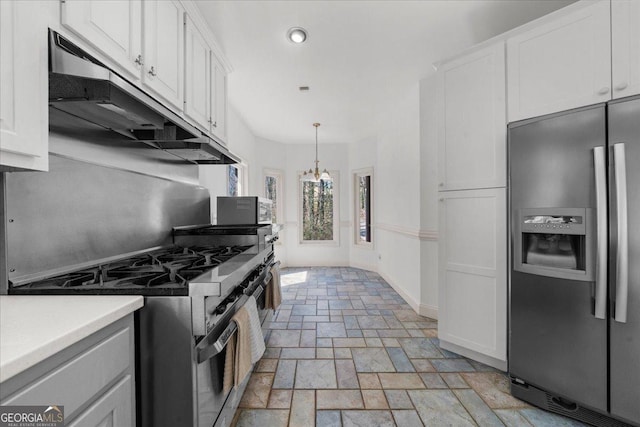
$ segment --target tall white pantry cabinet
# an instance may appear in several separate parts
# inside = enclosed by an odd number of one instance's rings
[[[444,348],[506,370],[508,286],[507,185],[506,127],[507,123],[640,93],[640,2],[635,0],[583,0],[502,35],[438,66],[438,108],[440,115],[438,123],[439,226],[439,338]]]
[[[499,42],[441,64],[438,70],[438,149],[439,203],[439,339],[443,348],[466,355],[501,369],[506,369],[507,286],[506,275],[507,262],[506,239],[506,114],[505,91],[505,42]]]

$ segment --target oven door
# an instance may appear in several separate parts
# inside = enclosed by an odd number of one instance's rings
[[[232,307],[227,310],[228,315],[223,316],[228,320],[219,324],[206,336],[200,342],[196,347],[197,409],[198,427],[226,426],[230,424],[248,381],[248,374],[242,384],[225,394],[223,390],[224,369],[228,343],[230,339],[237,330],[235,322],[231,321],[231,317],[248,299],[243,295]],[[252,294],[257,300],[264,299],[264,286],[258,285]]]
[[[262,285],[265,290],[260,297],[256,299],[257,306],[260,322],[262,326],[263,334],[265,337],[268,331],[269,321],[271,320],[274,311],[268,307],[266,299],[268,293],[266,290],[269,284],[272,279],[272,269],[276,266],[280,264],[279,260],[278,262],[274,263],[272,262],[268,264],[265,269],[266,273],[262,281]]]

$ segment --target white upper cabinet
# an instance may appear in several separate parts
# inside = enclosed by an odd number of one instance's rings
[[[602,0],[560,16],[539,24],[532,29],[509,38],[507,42],[508,100],[509,122],[604,101],[611,99],[611,84],[610,1]]]
[[[506,185],[506,121],[505,86],[505,58],[504,43],[500,43],[484,48],[442,64],[438,71],[438,86],[439,118],[438,122],[439,186],[440,191],[450,190],[501,187]]]
[[[211,94],[212,106],[211,129],[212,133],[224,142],[226,138],[227,97],[227,74],[225,68],[212,52],[211,59],[212,75]]]
[[[143,53],[144,63],[142,76],[143,84],[182,111],[183,107],[184,71],[184,10],[179,2],[166,0],[161,1],[153,0],[145,0],[143,4],[143,37],[144,45]]]
[[[141,39],[141,0],[115,0],[111,1],[97,0],[67,0],[61,3],[61,24],[90,43],[102,53],[114,61],[117,66],[127,72],[128,77],[139,81],[141,66],[143,61]]]
[[[205,38],[191,19],[187,15],[185,23],[185,44],[186,48],[185,57],[185,115],[206,131],[216,136],[219,141],[224,143],[226,138],[227,86],[227,75],[226,70]]]
[[[616,98],[640,94],[640,0],[616,0],[611,2],[612,26],[612,76],[613,98]]]
[[[185,25],[185,100],[184,107],[185,115],[206,131],[210,131],[211,109],[210,85],[211,83],[211,51],[205,39],[188,16]]]
[[[42,5],[34,6],[34,2],[14,1],[0,1],[0,170],[24,169],[35,170],[48,170],[48,74],[47,25],[41,10],[46,10]]]

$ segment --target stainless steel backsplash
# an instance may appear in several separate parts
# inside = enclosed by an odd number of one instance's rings
[[[208,190],[196,185],[124,170],[115,167],[101,166],[56,155],[50,155],[50,172],[4,173],[6,206],[2,215],[6,232],[5,250],[8,279],[15,284],[89,265],[119,255],[170,244],[172,226],[210,223],[210,203]]]

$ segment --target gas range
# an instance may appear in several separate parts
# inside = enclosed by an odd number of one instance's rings
[[[12,287],[12,294],[31,294],[35,293],[58,294],[110,294],[165,295],[190,295],[189,281],[197,281],[199,277],[207,273],[209,278],[213,276],[222,277],[227,272],[235,270],[237,262],[233,262],[233,258],[240,256],[239,263],[243,264],[256,253],[252,245],[219,246],[215,245],[189,246],[175,246],[169,247],[133,256],[88,268]],[[224,267],[227,262],[231,264]]]

